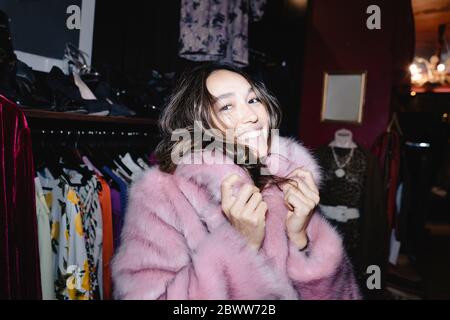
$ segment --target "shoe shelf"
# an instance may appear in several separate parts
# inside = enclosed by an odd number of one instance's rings
[[[98,116],[86,114],[70,113],[59,112],[51,111],[47,111],[35,109],[22,109],[28,119],[62,120],[86,122],[95,123],[105,123],[127,125],[136,125],[143,126],[148,125],[153,126],[157,126],[157,120],[149,118],[126,117],[120,116]]]

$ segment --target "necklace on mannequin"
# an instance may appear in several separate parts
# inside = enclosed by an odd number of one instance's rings
[[[332,152],[335,163],[338,169],[334,170],[336,171],[334,172],[337,177],[340,178],[344,177],[346,175],[346,171],[344,169],[348,164],[351,160],[353,156],[354,150],[354,148],[351,148],[349,155],[348,155],[343,163],[340,163],[336,153],[334,147],[331,147]]]

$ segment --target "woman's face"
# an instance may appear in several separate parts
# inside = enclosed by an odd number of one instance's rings
[[[259,157],[267,156],[268,148],[269,115],[265,106],[260,102],[248,81],[240,75],[234,72],[226,70],[218,70],[211,73],[206,82],[207,90],[218,100],[212,108],[212,119],[216,127],[226,134],[227,139],[231,138],[235,139],[241,144],[247,145],[253,153]]]

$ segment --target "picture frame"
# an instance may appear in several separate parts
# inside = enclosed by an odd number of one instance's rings
[[[321,122],[331,122],[344,123],[361,124],[363,120],[363,115],[365,99],[367,76],[367,71],[340,71],[338,72],[324,72],[323,91],[321,113]]]

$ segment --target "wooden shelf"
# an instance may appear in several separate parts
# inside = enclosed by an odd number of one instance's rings
[[[97,116],[85,114],[69,113],[58,112],[50,111],[46,111],[34,109],[22,109],[28,119],[44,119],[61,120],[74,121],[87,122],[110,123],[136,125],[146,125],[157,126],[157,120],[149,118],[139,118],[116,116]]]
[[[413,91],[417,93],[450,93],[450,88],[449,86],[445,86],[427,87],[417,87],[413,86],[412,88],[411,86],[411,91]]]

